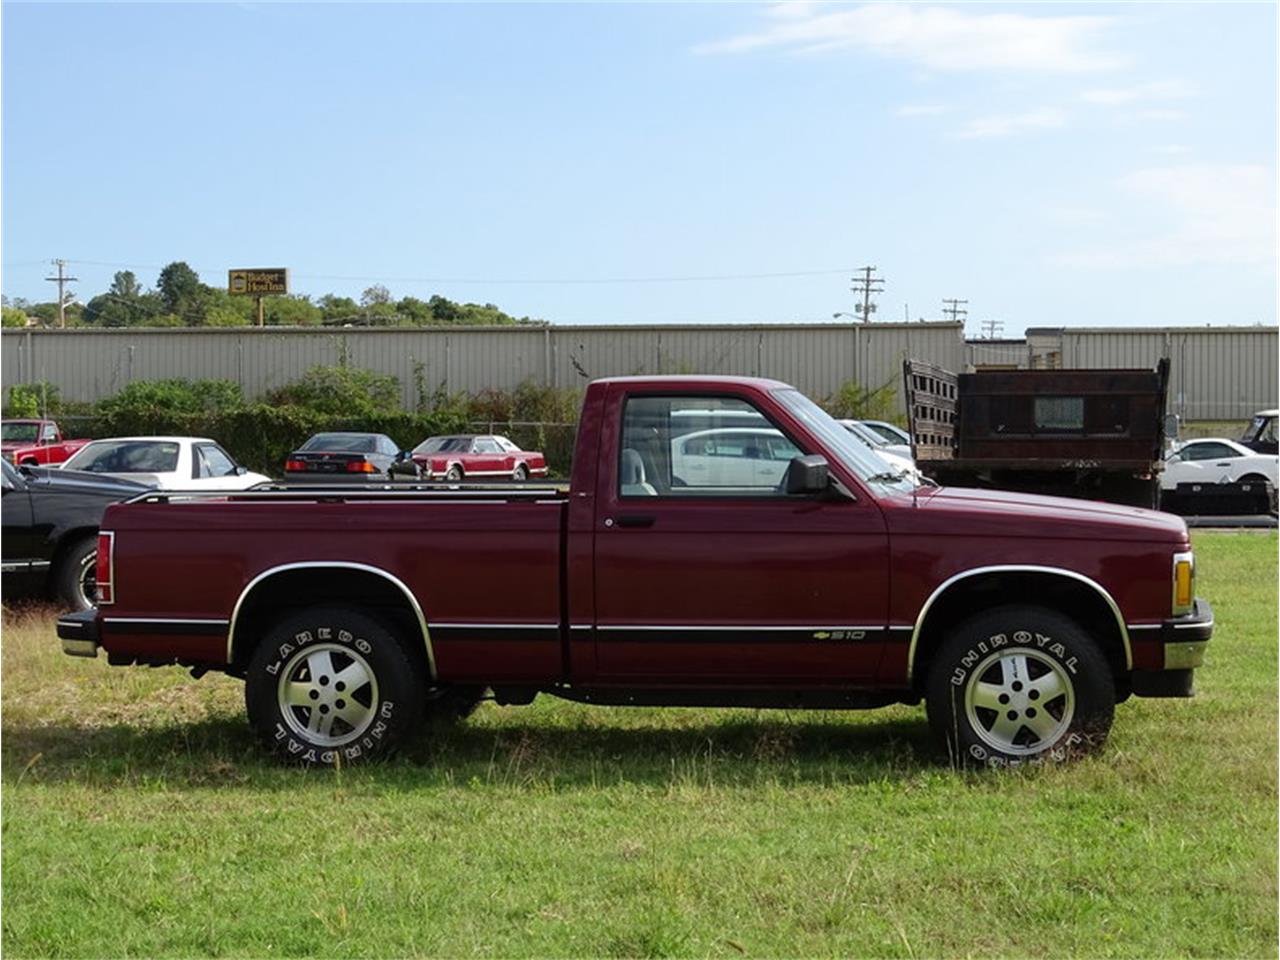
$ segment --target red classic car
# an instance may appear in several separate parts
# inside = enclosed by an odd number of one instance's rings
[[[268,749],[293,762],[344,765],[384,754],[416,733],[430,714],[463,714],[488,693],[499,704],[529,703],[539,693],[596,704],[854,709],[923,701],[943,758],[990,767],[1066,758],[1104,744],[1117,705],[1130,697],[1189,697],[1214,626],[1211,607],[1195,595],[1195,565],[1185,521],[1169,514],[1100,502],[921,485],[877,456],[797,390],[773,380],[708,376],[619,378],[593,382],[585,393],[569,487],[268,490],[204,495],[164,491],[106,509],[97,553],[99,608],[57,622],[65,653],[82,657],[105,651],[111,664],[178,664],[245,678],[248,718]],[[784,472],[711,470],[708,460],[749,456],[743,443],[716,444],[691,461],[677,456],[690,432],[756,420],[795,448]]]
[[[541,452],[523,451],[506,437],[498,435],[451,435],[430,437],[413,449],[412,456],[422,478],[460,481],[468,477],[479,479],[492,478],[510,478],[517,481],[525,481],[532,477],[545,477],[547,473],[545,458]]]

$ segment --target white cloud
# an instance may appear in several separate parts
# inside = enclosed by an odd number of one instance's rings
[[[910,117],[936,115],[940,115],[946,111],[946,106],[935,104],[909,104],[898,107],[895,111],[895,115],[899,117]]]
[[[1143,83],[1123,88],[1097,89],[1087,91],[1081,95],[1081,99],[1086,102],[1107,105],[1122,105],[1157,100],[1180,99],[1194,95],[1194,89],[1184,81],[1176,80],[1166,80]]]
[[[1060,265],[1106,268],[1165,267],[1198,264],[1274,264],[1276,256],[1275,195],[1275,171],[1261,165],[1234,164],[1184,164],[1136,171],[1118,182],[1121,189],[1143,207],[1158,221],[1162,214],[1172,222],[1145,239],[1096,247],[1055,258]]]
[[[1136,119],[1141,120],[1170,121],[1180,121],[1187,118],[1187,112],[1173,109],[1151,109],[1149,110],[1140,111],[1130,116]]]
[[[964,139],[980,139],[1004,137],[1028,130],[1062,128],[1066,122],[1066,114],[1059,109],[1046,107],[1018,114],[998,114],[973,119],[955,135]]]
[[[1007,70],[1048,73],[1073,73],[1109,69],[1123,64],[1123,58],[1092,48],[1093,38],[1112,22],[1111,18],[1096,16],[1031,16],[1019,13],[979,13],[970,8],[875,2],[852,8],[824,6],[810,3],[780,3],[768,8],[763,29],[696,46],[694,51],[705,54],[736,53],[775,48],[804,53],[850,50],[868,51],[942,71]]]

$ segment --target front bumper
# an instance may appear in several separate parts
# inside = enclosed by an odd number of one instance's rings
[[[1191,612],[1183,616],[1165,620],[1159,627],[1159,637],[1163,650],[1162,670],[1134,671],[1132,675],[1133,693],[1138,696],[1151,697],[1188,697],[1194,695],[1194,669],[1203,665],[1205,653],[1214,627],[1214,613],[1208,601],[1196,597]]]
[[[97,657],[100,641],[97,620],[97,608],[87,610],[61,616],[57,622],[57,634],[62,643],[63,652],[68,655],[82,657]]]

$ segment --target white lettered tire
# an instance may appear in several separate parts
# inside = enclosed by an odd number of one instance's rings
[[[254,652],[246,676],[246,703],[250,724],[268,747],[285,760],[312,765],[349,765],[384,756],[416,735],[424,715],[423,694],[425,683],[419,668],[386,626],[359,611],[341,607],[320,607],[289,617],[269,630]]]
[[[1018,605],[994,609],[970,619],[947,636],[932,662],[926,683],[926,707],[931,727],[954,764],[974,766],[1012,766],[1051,760],[1060,761],[1101,747],[1110,729],[1115,705],[1115,683],[1108,661],[1083,629],[1070,619],[1045,608]]]

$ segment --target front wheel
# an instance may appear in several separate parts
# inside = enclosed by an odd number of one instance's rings
[[[313,765],[351,764],[386,755],[410,739],[421,725],[425,684],[419,667],[384,625],[358,611],[340,607],[318,608],[284,620],[270,630],[254,652],[246,676],[246,704],[251,725],[270,749],[285,759]]]
[[[930,726],[955,762],[966,765],[1000,766],[1060,759],[1102,747],[1111,726],[1116,696],[1112,670],[1097,646],[1076,623],[1052,611],[1030,606],[1009,606],[979,615],[960,626],[943,643],[932,664],[926,685],[926,703]]]
[[[461,466],[454,464],[448,467],[445,477],[445,481],[453,483],[460,482],[463,477],[463,472]]]

